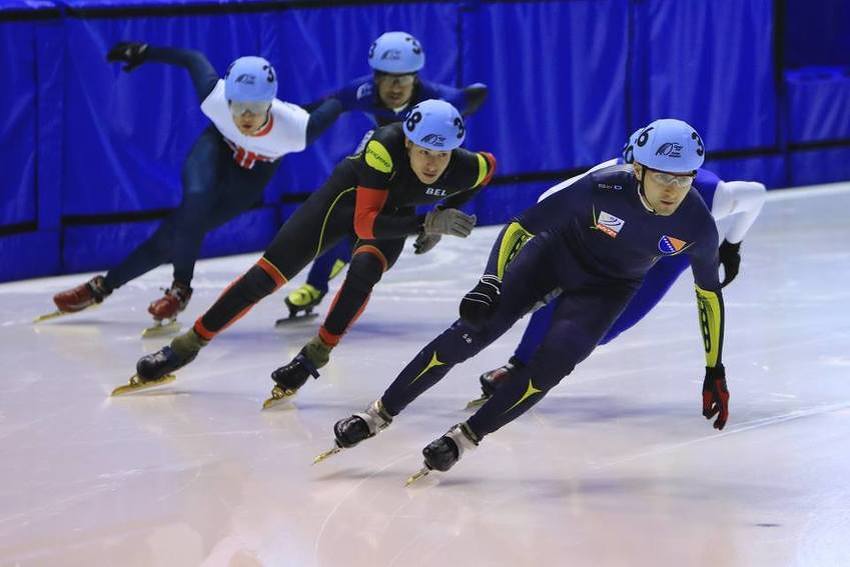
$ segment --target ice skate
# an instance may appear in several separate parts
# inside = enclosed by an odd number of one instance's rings
[[[476,448],[480,441],[464,422],[454,426],[444,435],[433,441],[423,449],[424,465],[422,469],[408,478],[405,484],[407,486],[429,474],[434,470],[446,472],[459,461],[464,452]]]
[[[105,297],[111,294],[111,290],[107,288],[103,276],[98,275],[85,283],[66,291],[57,294],[52,298],[57,307],[56,311],[39,316],[32,322],[37,323],[81,311],[101,303]]]
[[[371,404],[364,413],[358,413],[337,422],[334,426],[335,439],[333,448],[320,454],[313,460],[314,465],[345,449],[353,447],[362,441],[374,436],[392,423],[392,418],[385,409],[379,398]]]
[[[142,357],[137,363],[136,374],[131,377],[128,384],[118,387],[112,392],[113,396],[161,385],[174,381],[173,373],[193,361],[201,349],[207,343],[194,332],[194,329],[172,340],[171,344],[154,353]]]
[[[268,409],[280,401],[294,396],[300,387],[304,385],[309,377],[318,378],[319,374],[318,369],[327,364],[331,347],[327,345],[317,336],[306,344],[292,361],[272,372],[271,377],[275,384],[271,392],[271,396],[264,402],[263,409]]]
[[[478,408],[489,400],[501,384],[509,377],[511,373],[516,367],[512,361],[511,361],[500,367],[481,374],[479,378],[482,390],[482,396],[469,402],[465,409],[469,410]]]
[[[321,301],[326,293],[319,290],[307,283],[290,293],[285,299],[285,303],[289,311],[289,317],[278,319],[275,323],[276,327],[297,322],[306,321],[318,316],[313,310]]]
[[[145,329],[142,333],[143,337],[147,338],[166,335],[180,330],[181,326],[176,320],[177,315],[185,309],[192,295],[192,288],[175,280],[169,289],[165,290],[164,296],[149,304],[148,311],[154,318],[154,325]]]

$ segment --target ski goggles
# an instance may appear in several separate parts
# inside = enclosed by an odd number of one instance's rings
[[[387,83],[393,86],[408,87],[414,84],[416,76],[415,74],[392,74],[377,72],[376,75],[376,82]]]
[[[256,116],[263,115],[271,108],[271,103],[266,101],[256,102],[236,102],[230,101],[230,111],[235,116],[242,116],[246,114],[254,115]]]
[[[667,186],[674,186],[681,189],[689,188],[693,182],[695,174],[673,174],[655,170],[650,170],[648,174],[656,183]]]

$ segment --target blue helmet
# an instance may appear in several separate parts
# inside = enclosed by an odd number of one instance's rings
[[[424,65],[425,57],[424,51],[416,38],[405,32],[387,32],[378,37],[372,44],[369,51],[368,60],[369,64],[374,71],[392,74],[409,74],[419,72]]]
[[[660,119],[654,121],[637,133],[637,138],[630,142],[634,161],[652,169],[672,173],[690,173],[700,168],[704,162],[705,150],[702,140],[694,128],[685,122],[677,119]]]
[[[460,114],[454,106],[443,100],[430,99],[420,102],[409,110],[403,121],[403,130],[407,138],[412,142],[418,145],[434,151],[450,151],[460,146],[465,138],[465,128],[463,120]]]
[[[276,97],[278,85],[275,71],[270,62],[263,58],[254,56],[245,56],[237,59],[229,66],[225,76],[225,96],[229,101],[238,102],[270,102]]]

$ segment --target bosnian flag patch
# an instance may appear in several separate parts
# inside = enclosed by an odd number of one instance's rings
[[[600,211],[600,215],[597,219],[595,228],[603,232],[614,239],[623,227],[625,223],[625,221],[604,211]]]
[[[684,250],[689,245],[684,241],[664,234],[659,240],[658,244],[658,248],[661,253],[667,255],[674,255]]]

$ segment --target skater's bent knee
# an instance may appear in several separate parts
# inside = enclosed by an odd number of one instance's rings
[[[283,282],[278,283],[278,278],[274,278],[267,270],[258,263],[250,268],[240,281],[239,284],[250,301],[255,302],[272,293],[281,286]]]

